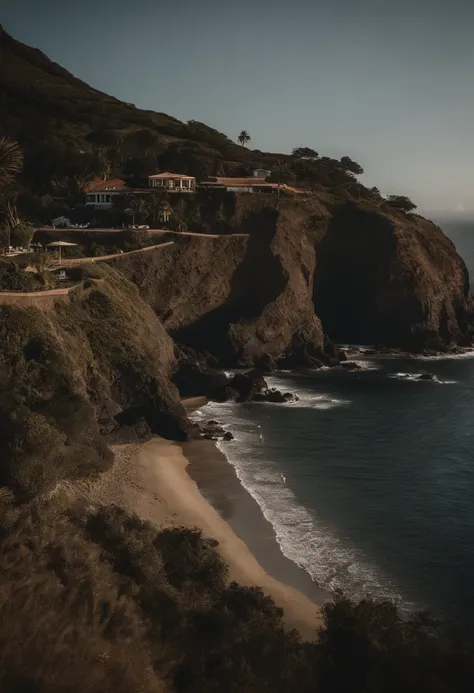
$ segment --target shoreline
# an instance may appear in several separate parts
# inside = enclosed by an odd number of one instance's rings
[[[212,440],[200,440],[180,444],[189,463],[186,471],[196,484],[199,492],[244,543],[269,575],[301,593],[319,607],[331,598],[331,594],[318,586],[307,572],[284,554],[278,542],[275,530],[270,521],[266,519],[257,501],[242,484],[233,465],[229,462],[225,454]]]
[[[322,623],[320,607],[301,592],[275,578],[265,571],[247,545],[200,492],[198,485],[186,469],[192,464],[188,456],[194,455],[194,464],[197,465],[197,446],[203,443],[209,442],[217,453],[219,452],[210,441],[197,441],[179,446],[168,441],[154,440],[143,448],[140,457],[147,465],[151,474],[156,481],[166,505],[185,526],[198,527],[206,537],[216,539],[219,543],[217,550],[229,566],[231,579],[243,585],[261,587],[284,612],[284,619],[288,627],[297,629],[304,639],[314,640],[317,634],[317,629]],[[211,455],[211,446],[203,445],[200,452],[205,456]],[[185,446],[194,445],[193,451]],[[164,457],[164,447],[168,448]],[[170,452],[173,458],[170,465]]]
[[[202,494],[196,482],[188,472],[192,469],[194,475],[198,468],[205,469],[206,459],[228,471],[233,471],[232,467],[211,441],[196,441],[182,446],[194,446],[194,450],[187,447],[186,454],[180,444],[160,438],[155,438],[148,442],[112,446],[115,456],[114,466],[97,479],[61,482],[57,494],[66,493],[69,505],[90,509],[99,506],[116,505],[153,524],[157,529],[180,526],[200,529],[204,536],[217,540],[219,544],[216,549],[229,566],[230,579],[247,586],[259,586],[284,612],[284,620],[288,628],[296,628],[304,640],[314,640],[322,620],[320,606],[306,595],[309,585],[301,591],[280,581],[261,566],[258,559],[267,554],[266,564],[275,560],[275,551],[283,564],[286,560],[301,577],[306,576],[310,583],[317,589],[310,577],[282,554],[275,539],[267,543],[264,551],[254,552]],[[242,491],[251,501],[255,502],[236,479]],[[254,534],[257,539],[264,524],[260,524]],[[272,570],[279,578],[282,572]]]

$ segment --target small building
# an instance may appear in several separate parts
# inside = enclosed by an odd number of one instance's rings
[[[199,184],[201,188],[209,190],[225,190],[229,192],[244,193],[254,193],[269,194],[284,191],[291,194],[297,194],[306,193],[307,191],[282,184],[266,182],[265,178],[258,178],[253,176],[244,178],[230,177],[211,177],[208,181],[204,181]]]
[[[92,206],[101,209],[111,209],[114,205],[114,199],[129,191],[124,181],[120,179],[101,180],[100,178],[97,178],[85,187],[86,196],[86,206]]]
[[[269,170],[258,168],[253,171],[253,177],[263,179],[265,180],[267,177],[271,176],[271,171]]]
[[[196,181],[195,177],[167,172],[148,176],[149,180],[149,185],[156,190],[161,190],[169,192],[179,192],[186,193],[195,192],[196,186]]]

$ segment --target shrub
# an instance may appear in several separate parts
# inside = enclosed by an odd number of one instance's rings
[[[36,273],[23,271],[14,261],[7,264],[0,264],[0,290],[7,291],[18,291],[29,292],[43,289],[41,281]]]

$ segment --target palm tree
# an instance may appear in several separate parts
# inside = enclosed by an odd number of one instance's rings
[[[13,181],[14,176],[21,171],[23,162],[23,156],[18,143],[7,137],[2,136],[0,139],[0,191]]]
[[[238,142],[244,146],[252,139],[246,130],[242,130],[239,135],[238,138]]]

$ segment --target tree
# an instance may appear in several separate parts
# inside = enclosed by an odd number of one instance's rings
[[[362,167],[358,163],[354,161],[348,156],[345,156],[340,159],[340,163],[345,171],[358,175],[362,174],[364,172]]]
[[[15,175],[22,170],[23,162],[23,155],[17,142],[14,141],[7,137],[0,137],[0,191],[6,188],[13,180]]]
[[[21,219],[18,215],[16,207],[13,204],[9,203],[4,213],[4,219],[0,228],[0,243],[3,248],[7,248],[11,245],[29,248],[35,232],[35,229],[28,223]]]
[[[149,208],[147,203],[145,199],[137,196],[133,196],[128,207],[125,211],[125,215],[127,213],[132,216],[132,224],[134,227],[137,220],[141,224],[148,217],[149,213]]]
[[[312,160],[316,160],[320,155],[314,150],[308,147],[298,147],[292,150],[292,156],[301,159]]]
[[[289,169],[285,161],[280,159],[276,161],[276,166],[274,167],[270,176],[267,180],[272,183],[276,183],[280,186],[287,184],[291,184],[295,182],[296,177],[293,171]]]
[[[35,233],[35,228],[29,224],[21,221],[21,222],[15,225],[11,230],[11,242],[13,246],[17,247],[21,247],[29,249],[32,240]]]
[[[238,141],[242,146],[246,146],[247,143],[252,139],[246,130],[242,130],[239,135],[238,137]]]
[[[10,227],[7,221],[3,221],[0,225],[0,249],[4,255],[11,245],[11,232]]]
[[[104,181],[109,179],[111,177],[112,167],[111,161],[110,161],[107,150],[103,147],[100,147],[97,152],[97,163],[98,171],[100,176]]]
[[[417,205],[412,202],[408,197],[399,195],[389,195],[387,199],[388,203],[393,207],[398,210],[406,213],[411,211],[417,208]]]

